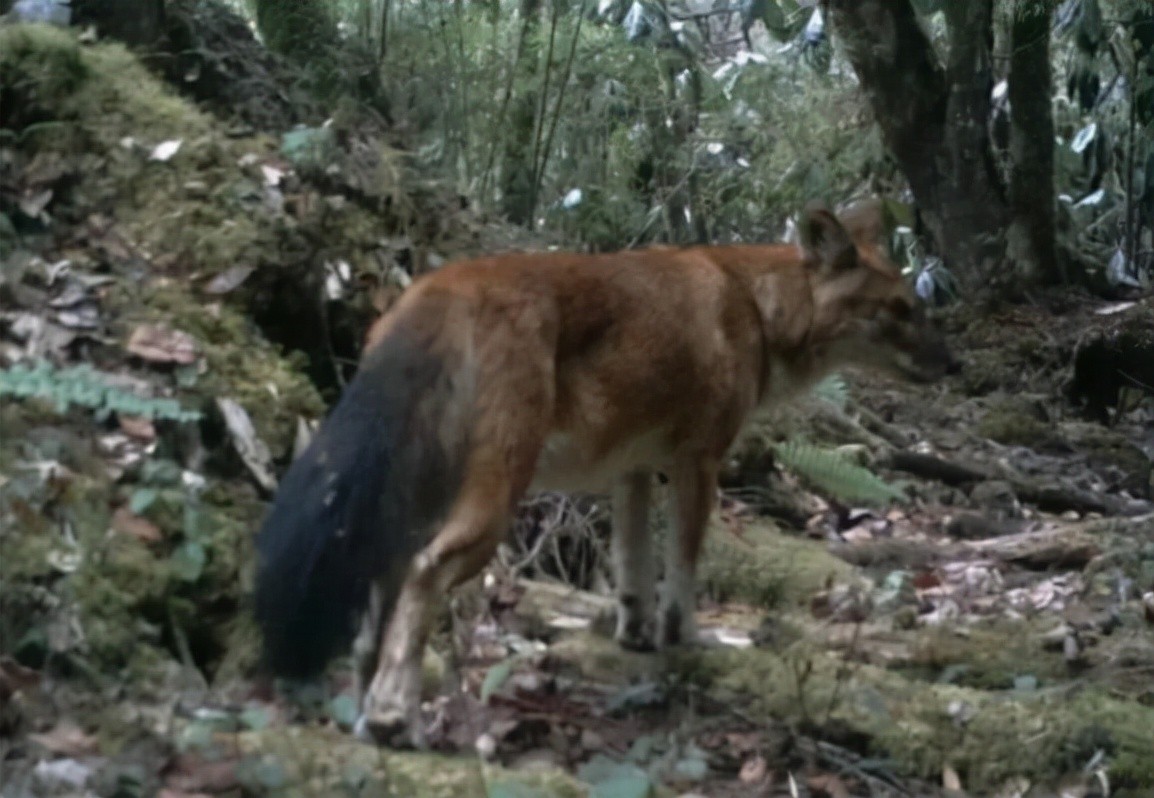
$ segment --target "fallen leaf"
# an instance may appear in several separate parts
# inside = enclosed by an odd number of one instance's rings
[[[151,420],[145,417],[119,415],[118,422],[121,430],[130,437],[147,442],[151,442],[156,439],[156,431],[155,426]]]
[[[34,778],[40,788],[50,790],[57,795],[70,789],[75,790],[83,788],[91,778],[95,768],[91,765],[81,762],[74,758],[61,758],[49,761],[42,761],[37,764],[33,771]]]
[[[50,731],[40,734],[28,734],[29,739],[37,743],[52,753],[72,757],[88,756],[97,753],[99,748],[99,741],[95,736],[87,734],[73,722],[66,720],[62,720]]]
[[[217,275],[208,283],[205,289],[208,293],[217,294],[225,294],[234,290],[242,284],[255,270],[255,266],[244,264],[235,264]]]
[[[51,189],[46,189],[32,195],[22,198],[19,203],[19,207],[22,213],[33,219],[38,218],[53,197],[53,193]]]
[[[198,354],[197,342],[187,333],[159,325],[144,324],[137,327],[131,335],[126,345],[127,351],[149,362],[156,363],[174,363],[186,365],[196,361]]]
[[[768,773],[768,765],[764,757],[759,755],[746,760],[742,765],[739,772],[739,779],[742,783],[751,785],[760,784],[764,781]]]
[[[111,523],[112,528],[115,532],[128,535],[144,543],[158,543],[164,538],[157,525],[147,519],[135,514],[127,507],[120,507],[114,513]]]
[[[215,401],[222,414],[236,450],[252,475],[262,487],[271,492],[276,491],[277,483],[271,464],[271,454],[267,446],[257,435],[250,417],[245,409],[233,399],[220,397]]]
[[[162,142],[154,147],[148,160],[164,162],[169,160],[178,152],[182,145],[182,140],[178,139],[173,139]]]
[[[284,177],[285,171],[267,164],[262,164],[260,168],[266,185],[271,186],[277,186]]]
[[[926,569],[917,571],[914,575],[912,582],[916,590],[927,590],[941,585],[941,580],[935,571]]]
[[[954,768],[948,764],[943,766],[942,779],[942,785],[944,789],[957,792],[962,790],[962,786],[960,777]]]

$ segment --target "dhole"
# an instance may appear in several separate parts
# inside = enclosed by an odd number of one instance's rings
[[[596,255],[553,253],[511,254],[453,263],[417,280],[372,328],[358,373],[309,446],[289,469],[258,539],[256,606],[268,663],[276,674],[293,677],[315,675],[355,637],[362,712],[359,727],[386,741],[405,731],[419,745],[420,662],[435,610],[451,588],[479,572],[501,543],[516,505],[528,490],[549,489],[612,490],[614,566],[618,601],[617,639],[628,648],[666,647],[694,639],[694,572],[724,455],[753,410],[798,395],[834,368],[860,366],[927,382],[945,374],[955,362],[880,244],[884,226],[879,206],[871,202],[837,217],[822,206],[809,206],[799,224],[800,245],[670,247]],[[651,475],[665,473],[674,493],[674,521],[665,552],[662,598],[656,601],[657,563],[647,527]]]

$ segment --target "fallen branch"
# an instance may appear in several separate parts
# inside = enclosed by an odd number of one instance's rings
[[[962,548],[972,552],[994,557],[1033,570],[1047,570],[1053,568],[1082,568],[1100,552],[1098,538],[1087,531],[1084,525],[1074,525],[1048,526],[1042,529],[989,539],[961,543]]]
[[[954,487],[970,483],[988,480],[990,476],[979,469],[945,460],[936,456],[901,450],[896,450],[891,452],[885,464],[890,468],[912,474],[921,478],[932,479]]]

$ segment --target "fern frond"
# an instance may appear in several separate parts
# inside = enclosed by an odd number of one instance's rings
[[[775,455],[780,462],[819,490],[843,502],[859,502],[867,504],[881,504],[891,501],[903,501],[906,497],[898,486],[888,483],[869,470],[851,462],[833,450],[825,449],[797,440],[789,440],[774,447]]]
[[[845,410],[849,398],[848,385],[843,377],[838,374],[833,374],[820,381],[813,389],[813,395],[841,410]]]

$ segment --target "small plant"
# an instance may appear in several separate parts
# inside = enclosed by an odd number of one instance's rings
[[[888,483],[866,468],[852,463],[836,451],[822,448],[797,440],[789,440],[774,447],[775,456],[781,463],[820,490],[846,502],[883,503],[893,500],[903,500],[905,496],[898,486]]]
[[[25,364],[16,364],[6,369],[0,369],[0,396],[32,397],[51,400],[59,413],[65,413],[72,404],[95,410],[98,419],[102,419],[113,413],[184,422],[198,421],[201,416],[199,411],[183,409],[177,400],[142,396],[109,384],[101,373],[86,364],[59,369],[46,360],[39,360],[31,367]]]

